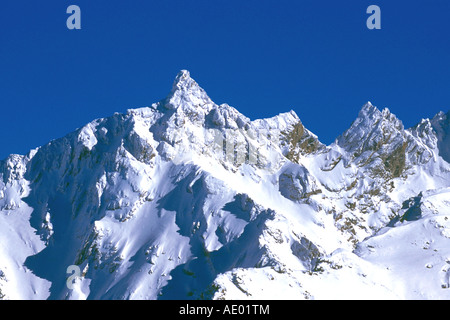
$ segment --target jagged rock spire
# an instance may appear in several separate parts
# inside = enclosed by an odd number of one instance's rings
[[[198,84],[195,81],[195,80],[191,78],[190,73],[188,70],[181,70],[177,75],[174,81],[172,89],[172,92],[179,90],[183,90],[183,91],[187,90],[192,87],[197,86],[198,88]]]
[[[177,75],[174,81],[171,92],[168,96],[165,101],[165,107],[168,109],[177,109],[181,107],[183,110],[186,109],[190,111],[194,111],[199,108],[206,109],[210,109],[213,103],[206,93],[190,75],[190,72],[186,70],[181,70]]]
[[[369,149],[373,150],[377,148],[382,144],[386,143],[392,139],[389,139],[397,135],[404,130],[402,122],[386,108],[381,111],[375,106],[368,102],[361,109],[356,119],[352,124],[349,129],[344,132],[341,136],[337,138],[337,144],[339,145],[348,151],[355,152],[356,150]]]

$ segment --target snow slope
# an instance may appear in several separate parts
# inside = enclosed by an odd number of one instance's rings
[[[270,118],[252,121],[227,104],[216,105],[184,69],[177,76],[168,96],[157,103],[94,121],[23,156],[12,155],[0,163],[0,297],[4,299],[359,299],[450,299],[449,207],[450,192],[449,135],[448,114],[441,113],[408,129],[387,108],[381,111],[370,103],[365,104],[349,129],[328,146],[321,143],[316,135],[309,131],[293,110]],[[71,277],[70,266],[79,267],[79,277]]]

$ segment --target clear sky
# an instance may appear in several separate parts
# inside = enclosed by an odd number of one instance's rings
[[[78,0],[43,0],[37,1],[4,0],[0,4],[0,159],[11,153],[25,154],[31,149],[63,136],[92,120],[157,102],[168,94],[175,76],[180,69],[187,69],[217,104],[228,103],[252,119],[274,116],[279,113],[294,110],[308,129],[317,134],[322,142],[329,144],[351,124],[363,104],[368,101],[381,108],[387,107],[409,127],[425,118],[450,108],[450,0],[409,1],[347,0],[336,1],[304,0]],[[73,3],[81,8],[81,30],[68,30],[66,8]],[[366,8],[373,3],[381,8],[381,30],[368,30]]]

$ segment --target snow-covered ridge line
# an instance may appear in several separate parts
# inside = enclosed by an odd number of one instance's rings
[[[355,121],[333,144],[326,146],[306,128],[293,110],[267,119],[251,120],[227,104],[216,105],[184,69],[177,76],[168,97],[145,108],[132,109],[93,121],[62,138],[54,140],[24,156],[12,155],[0,163],[0,299],[186,299],[317,298],[450,298],[448,279],[450,183],[449,144],[449,115],[441,113],[408,129],[388,109],[380,110],[369,102],[363,106]],[[76,266],[81,273],[68,286],[68,266]]]

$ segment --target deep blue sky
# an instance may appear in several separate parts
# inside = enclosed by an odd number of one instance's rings
[[[216,103],[228,103],[252,119],[268,117],[294,109],[307,127],[325,143],[330,143],[350,125],[365,102],[370,101],[380,108],[387,107],[409,127],[424,118],[450,109],[450,0],[403,1],[235,0],[103,0],[39,1],[5,0],[0,3],[0,102],[1,114],[0,137],[0,159],[11,153],[25,154],[31,149],[64,135],[94,119],[135,107],[145,106],[164,98],[170,90],[174,77],[180,69],[187,69]],[[381,7],[382,30],[368,30],[366,9],[371,3]],[[82,30],[66,29],[67,7],[72,4],[80,5]]]

